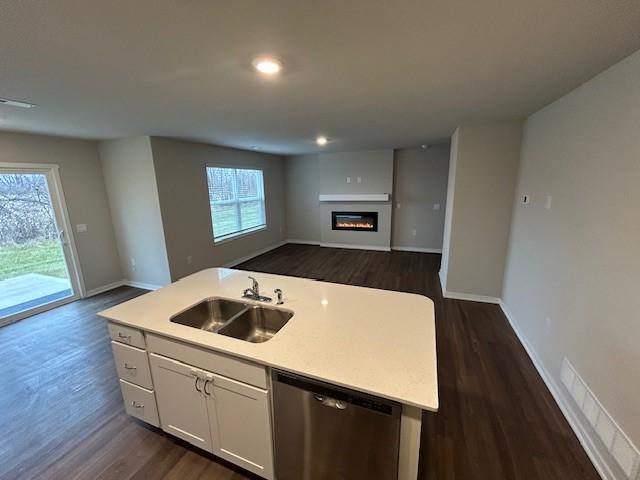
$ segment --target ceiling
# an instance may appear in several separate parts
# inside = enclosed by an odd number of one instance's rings
[[[522,118],[548,104],[612,64],[640,48],[640,3],[636,0],[376,0],[224,0],[9,0],[0,2],[0,97],[36,103],[33,109],[0,106],[0,129],[34,132],[97,139],[144,135],[172,136],[281,154],[318,152],[314,137],[322,133],[330,139],[324,150],[352,150],[409,146],[446,141],[457,125]],[[259,54],[274,54],[282,60],[285,70],[275,79],[265,79],[252,70],[251,60]]]

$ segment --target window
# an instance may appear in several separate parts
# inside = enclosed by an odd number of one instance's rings
[[[263,174],[262,170],[211,167],[206,167],[210,206],[212,218],[214,241],[217,242],[266,227]]]

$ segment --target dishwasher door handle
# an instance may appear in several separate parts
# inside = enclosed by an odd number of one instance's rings
[[[315,400],[321,402],[324,406],[340,410],[344,410],[348,408],[348,403],[344,401],[331,398],[316,394],[312,394]]]

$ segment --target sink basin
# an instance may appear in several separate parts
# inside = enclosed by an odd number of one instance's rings
[[[262,343],[267,341],[273,337],[289,320],[294,315],[291,311],[259,306],[249,306],[247,309],[218,331],[219,334],[254,343]]]
[[[215,332],[229,320],[241,312],[249,306],[241,302],[218,298],[209,298],[170,318],[170,321],[176,323],[208,331]]]

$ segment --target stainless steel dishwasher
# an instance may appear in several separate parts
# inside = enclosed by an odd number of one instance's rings
[[[275,464],[277,480],[397,480],[401,408],[400,404],[302,377],[274,370],[272,374],[275,441]]]

